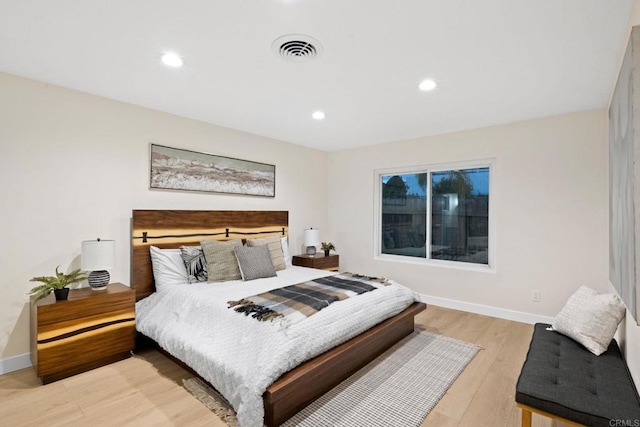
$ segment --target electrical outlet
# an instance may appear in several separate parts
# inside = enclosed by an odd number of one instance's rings
[[[541,292],[538,290],[532,290],[531,293],[531,297],[533,302],[540,302],[541,300]]]

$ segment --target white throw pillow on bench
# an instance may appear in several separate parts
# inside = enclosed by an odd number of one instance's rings
[[[594,290],[582,285],[568,300],[563,308],[554,320],[552,327],[557,331],[575,340],[597,356],[606,351],[616,331],[618,325],[625,316],[625,307],[617,295],[613,294],[599,294]]]

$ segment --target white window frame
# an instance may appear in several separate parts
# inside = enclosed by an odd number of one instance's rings
[[[458,269],[496,273],[496,215],[495,208],[496,193],[495,173],[496,163],[494,158],[478,160],[415,166],[378,169],[374,170],[374,222],[375,226],[374,237],[374,259],[378,260]],[[431,249],[431,224],[432,220],[431,209],[432,202],[431,179],[431,174],[435,172],[470,169],[476,168],[489,168],[489,207],[488,264],[480,264],[456,261],[430,259]],[[426,244],[426,257],[422,258],[400,255],[381,253],[382,205],[382,176],[392,175],[413,174],[428,173],[427,204],[427,212],[426,225],[427,229]]]

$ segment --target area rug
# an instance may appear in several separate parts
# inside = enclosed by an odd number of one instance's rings
[[[419,426],[476,354],[481,347],[437,334],[416,331],[322,396],[286,422],[283,426],[324,427],[358,427],[362,426],[399,427]],[[231,407],[218,392],[198,378],[184,380],[185,387],[197,398],[224,420],[230,426],[237,426],[237,421]]]

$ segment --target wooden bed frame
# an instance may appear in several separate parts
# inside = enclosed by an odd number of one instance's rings
[[[132,227],[131,286],[136,292],[136,301],[145,298],[155,291],[149,248],[152,245],[162,248],[176,248],[182,245],[197,245],[203,239],[226,240],[236,238],[266,237],[273,235],[288,236],[288,211],[222,211],[134,210],[132,214]],[[278,426],[313,401],[374,359],[414,330],[414,316],[426,308],[425,303],[415,302],[401,313],[384,321],[350,340],[300,365],[282,376],[267,389],[263,396],[266,426]]]

